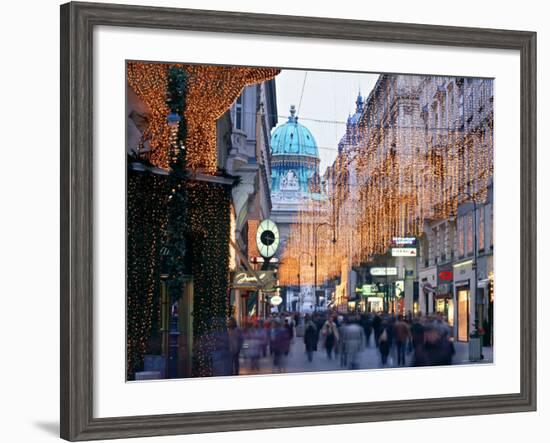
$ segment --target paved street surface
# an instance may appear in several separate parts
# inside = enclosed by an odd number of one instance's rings
[[[286,358],[286,367],[285,372],[290,373],[320,371],[330,371],[348,369],[340,366],[340,355],[332,356],[332,359],[328,359],[326,352],[320,340],[317,352],[314,352],[313,361],[308,362],[302,337],[295,337],[292,342],[289,355]],[[477,362],[472,362],[468,360],[468,343],[458,342],[454,343],[456,352],[453,358],[453,364],[486,364],[493,361],[492,347],[483,347],[484,360]],[[372,335],[368,346],[359,355],[359,369],[369,369],[382,368],[379,351],[374,344]],[[250,369],[250,361],[241,357],[240,364],[240,375],[265,374],[278,373],[277,368],[273,368],[272,357],[268,355],[260,360],[260,368],[259,372],[252,372]],[[397,367],[396,349],[394,345],[391,350],[386,368]],[[410,366],[413,353],[407,353],[406,360],[407,366]]]

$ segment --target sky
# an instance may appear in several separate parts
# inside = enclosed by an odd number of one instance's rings
[[[276,78],[276,87],[279,124],[285,123],[288,119],[290,106],[295,105],[297,110],[298,122],[307,127],[312,133],[317,143],[321,160],[320,170],[321,176],[327,167],[336,159],[338,142],[345,132],[348,115],[355,112],[355,103],[359,90],[365,98],[370,93],[378,78],[378,74],[348,73],[323,71],[283,70]]]

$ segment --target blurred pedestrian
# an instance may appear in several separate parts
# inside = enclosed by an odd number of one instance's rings
[[[243,344],[244,358],[250,361],[250,368],[252,372],[259,372],[259,362],[261,354],[262,338],[262,329],[259,329],[256,324],[248,323],[247,326],[243,332],[243,338],[244,336]]]
[[[369,313],[368,315],[363,314],[361,318],[361,326],[363,327],[365,338],[365,346],[367,347],[369,346],[370,338],[372,331],[372,317]]]
[[[381,358],[382,367],[386,365],[388,361],[388,357],[391,347],[391,338],[389,332],[388,332],[390,328],[388,324],[384,322],[380,326],[380,334],[378,338],[378,346]]]
[[[378,346],[379,344],[379,338],[382,331],[381,326],[382,328],[382,320],[379,314],[377,313],[374,317],[372,321],[372,326],[374,334],[375,345]]]
[[[286,351],[285,355],[289,355],[288,354],[290,350],[290,343],[292,343],[294,336],[294,329],[292,321],[292,319],[287,318],[286,320],[285,318],[284,326],[288,333],[289,345],[288,349]]]
[[[273,365],[274,369],[278,372],[284,372],[286,367],[286,356],[288,355],[290,344],[290,339],[289,334],[287,328],[286,329],[279,318],[275,322],[273,342],[272,346],[273,352]]]
[[[233,318],[228,319],[228,328],[227,332],[231,364],[231,375],[239,375],[240,368],[239,365],[239,357],[240,353],[243,343],[243,334],[241,330],[237,325],[237,321]]]
[[[317,328],[314,323],[310,318],[306,316],[306,321],[304,333],[304,340],[306,351],[307,357],[309,362],[312,362],[313,356],[313,352],[317,351],[318,337],[318,333]]]
[[[343,316],[341,320],[337,325],[339,339],[336,344],[335,355],[339,354],[340,358],[340,367],[345,368],[347,365],[347,355],[345,351],[345,342],[342,336],[346,323]]]
[[[331,316],[329,316],[322,328],[322,333],[324,340],[325,347],[328,359],[332,359],[332,352],[338,340],[338,330]]]
[[[423,346],[424,342],[424,328],[418,317],[413,320],[411,327],[411,335],[412,349],[415,350],[420,346]]]
[[[405,366],[405,353],[408,342],[410,338],[410,331],[409,327],[407,323],[403,321],[403,316],[399,314],[398,320],[394,323],[393,328],[393,335],[397,350],[397,366]]]
[[[339,340],[343,343],[343,351],[346,355],[344,360],[349,369],[359,369],[358,359],[358,355],[365,345],[365,337],[363,328],[357,323],[347,319],[342,327],[342,333]]]

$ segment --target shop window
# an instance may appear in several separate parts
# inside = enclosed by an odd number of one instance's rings
[[[458,256],[463,258],[464,254],[464,222],[464,218],[460,216],[457,220],[457,238],[458,246],[457,244]]]
[[[462,289],[457,291],[457,297],[458,329],[458,341],[468,341],[469,319],[469,290],[466,289]]]
[[[486,208],[482,207],[478,209],[478,249],[479,251],[483,251],[485,246],[485,209]]]
[[[473,213],[469,213],[466,218],[466,247],[468,255],[472,254],[473,252]]]

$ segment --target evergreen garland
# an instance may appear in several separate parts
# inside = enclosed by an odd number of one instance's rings
[[[171,191],[167,208],[168,220],[166,232],[165,246],[167,251],[164,265],[168,274],[168,289],[171,301],[175,301],[181,296],[185,275],[190,273],[186,265],[186,234],[188,229],[187,218],[187,198],[186,181],[187,177],[186,166],[186,154],[184,143],[187,134],[184,114],[188,75],[183,69],[172,67],[168,69],[168,77],[167,104],[173,116],[179,117],[177,137],[170,156],[170,162],[171,172],[169,178],[169,184]]]
[[[170,147],[170,176],[163,176],[145,172],[128,171],[127,228],[127,286],[127,378],[133,380],[135,372],[143,370],[143,358],[147,348],[147,340],[158,333],[159,324],[160,276],[166,273],[169,295],[172,302],[180,298],[186,276],[192,273],[194,290],[193,311],[193,355],[192,376],[212,376],[213,357],[216,349],[216,336],[226,329],[226,320],[229,314],[229,253],[231,186],[207,182],[188,181],[186,169],[186,153],[184,142],[187,136],[185,114],[188,74],[181,68],[169,67],[166,102],[170,110],[168,118],[178,122],[177,136]]]
[[[166,220],[165,204],[166,200],[166,177],[153,174],[147,171],[138,172],[128,167],[127,184],[127,366],[127,380],[134,380],[135,372],[143,370],[143,358],[146,351],[149,339],[157,333],[159,320],[158,315],[159,308],[160,272],[159,260],[162,235]]]
[[[230,219],[230,206],[231,190],[229,186],[207,182],[191,182],[188,187],[189,207],[189,219],[192,232],[191,251],[194,288],[193,323],[194,335],[193,360],[192,376],[212,376],[212,358],[215,354],[216,348],[216,338],[222,332],[226,330],[226,322],[229,312],[229,300],[228,296]]]

